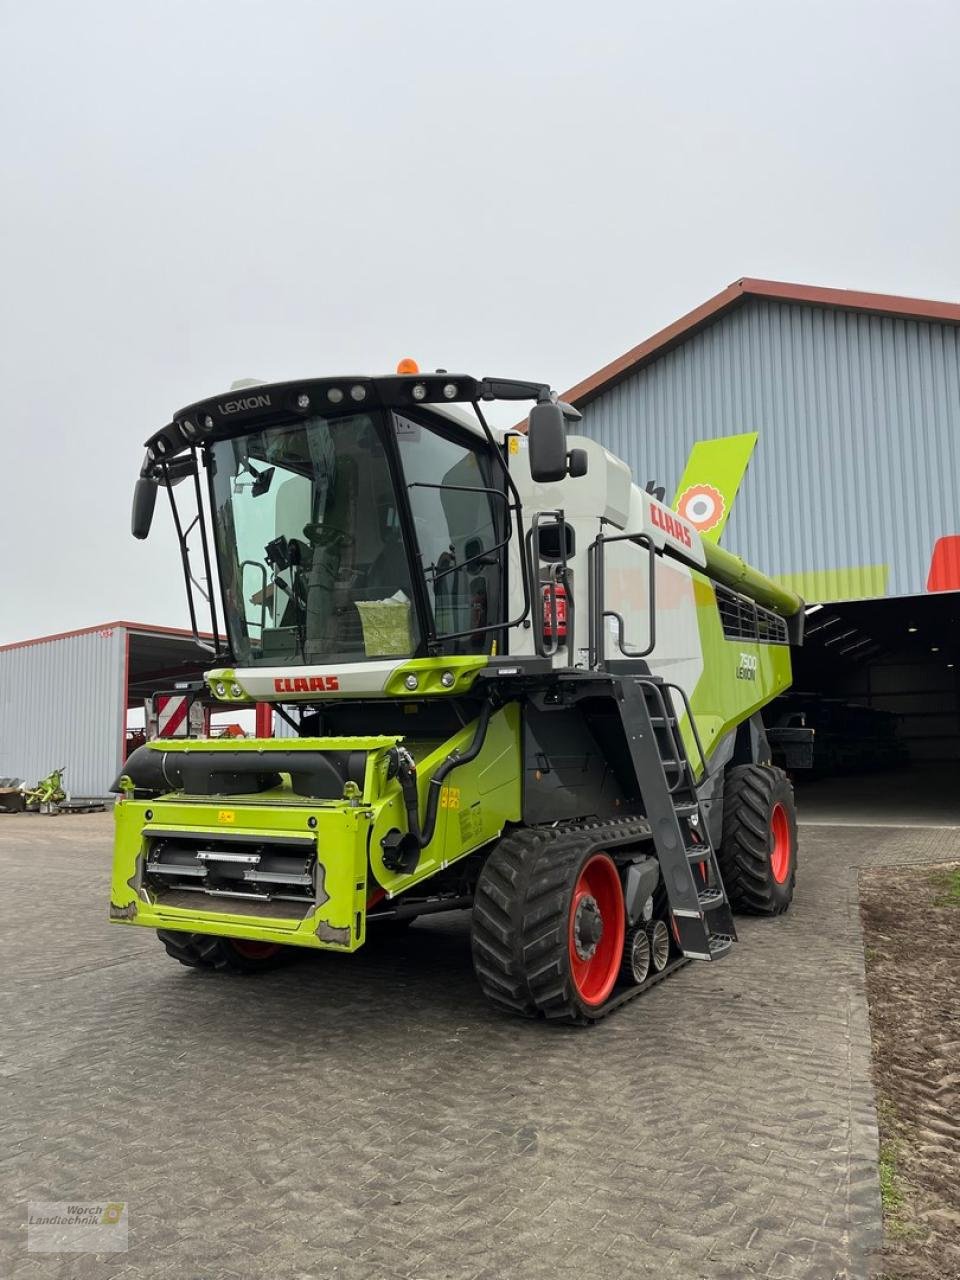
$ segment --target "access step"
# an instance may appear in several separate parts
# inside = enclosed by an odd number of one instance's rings
[[[722,958],[731,950],[734,940],[732,936],[724,934],[711,934],[708,940],[711,961]]]
[[[698,901],[701,909],[705,912],[712,910],[725,902],[725,896],[722,890],[714,887],[700,890],[698,894]]]

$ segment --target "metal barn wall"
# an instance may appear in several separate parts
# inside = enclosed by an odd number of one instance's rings
[[[760,437],[722,539],[724,545],[771,575],[807,575],[797,586],[811,601],[924,592],[934,544],[940,536],[960,533],[957,481],[960,476],[960,360],[957,327],[752,298],[583,407],[582,430],[628,461],[640,486],[652,478],[665,485],[669,502],[696,440],[757,431]]]
[[[0,776],[20,777],[31,784],[58,766],[65,765],[64,787],[72,795],[105,796],[119,768],[125,720],[125,675],[126,631],[120,627],[100,630],[0,650]]]

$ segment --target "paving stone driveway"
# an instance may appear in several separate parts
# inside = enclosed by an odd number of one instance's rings
[[[0,817],[0,923],[2,1123],[0,1277],[179,1277],[471,1280],[656,1276],[728,1279],[865,1276],[880,1224],[869,1049],[853,865],[942,859],[957,850],[957,831],[814,827],[802,832],[801,888],[794,908],[783,921],[743,921],[740,946],[722,965],[694,964],[589,1032],[505,1019],[484,1004],[471,976],[466,915],[419,924],[399,943],[349,957],[323,956],[255,981],[189,972],[167,959],[151,933],[106,924],[110,823],[107,817]],[[130,1246],[127,1254],[43,1256],[26,1252],[25,1201],[86,1199],[129,1202]]]

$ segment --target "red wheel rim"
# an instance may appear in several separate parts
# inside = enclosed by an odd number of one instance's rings
[[[625,919],[622,888],[616,866],[607,854],[599,853],[590,857],[581,870],[573,893],[568,926],[568,952],[572,979],[580,999],[587,1005],[598,1006],[609,996],[618,976],[624,943]],[[594,938],[599,923],[599,938]]]
[[[234,950],[243,958],[254,960],[270,958],[280,950],[280,944],[254,940],[230,939],[231,944]]]
[[[770,861],[773,878],[779,884],[784,883],[789,875],[791,862],[791,835],[787,814],[782,804],[776,803],[773,808],[770,821],[771,839]]]

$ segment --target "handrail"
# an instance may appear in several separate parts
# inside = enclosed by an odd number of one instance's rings
[[[699,734],[691,704],[685,689],[674,681],[664,681],[662,687],[675,690],[680,694],[698,752],[703,771],[704,778],[709,770],[704,749]]]
[[[262,579],[260,616],[261,647],[263,643],[263,635],[266,628],[266,600],[268,579],[266,567],[259,561],[247,559],[240,562],[240,591],[243,592],[243,577],[245,568],[249,566],[260,572]],[[244,619],[248,628],[251,624],[246,619],[246,614],[244,609]]]
[[[646,658],[656,647],[656,547],[647,534],[640,532],[607,536],[601,531],[587,550],[588,598],[590,607],[588,663],[591,669],[598,669],[604,664],[604,620],[611,617],[617,621],[617,645],[624,658]],[[604,548],[607,544],[626,541],[647,549],[649,560],[648,583],[648,608],[649,638],[646,645],[639,649],[628,649],[625,640],[625,621],[618,611],[605,609],[605,565]]]
[[[557,586],[564,586],[566,601],[566,634],[564,640],[572,666],[575,659],[574,637],[575,633],[575,608],[573,594],[569,588],[566,548],[566,523],[563,509],[535,511],[524,541],[530,579],[533,585],[532,606],[534,629],[534,643],[538,656],[553,657],[560,649]],[[553,516],[554,523],[560,532],[559,545],[560,553],[558,562],[554,562],[553,577],[542,585],[548,594],[551,622],[551,643],[549,647],[544,637],[544,595],[539,577],[541,519]]]

